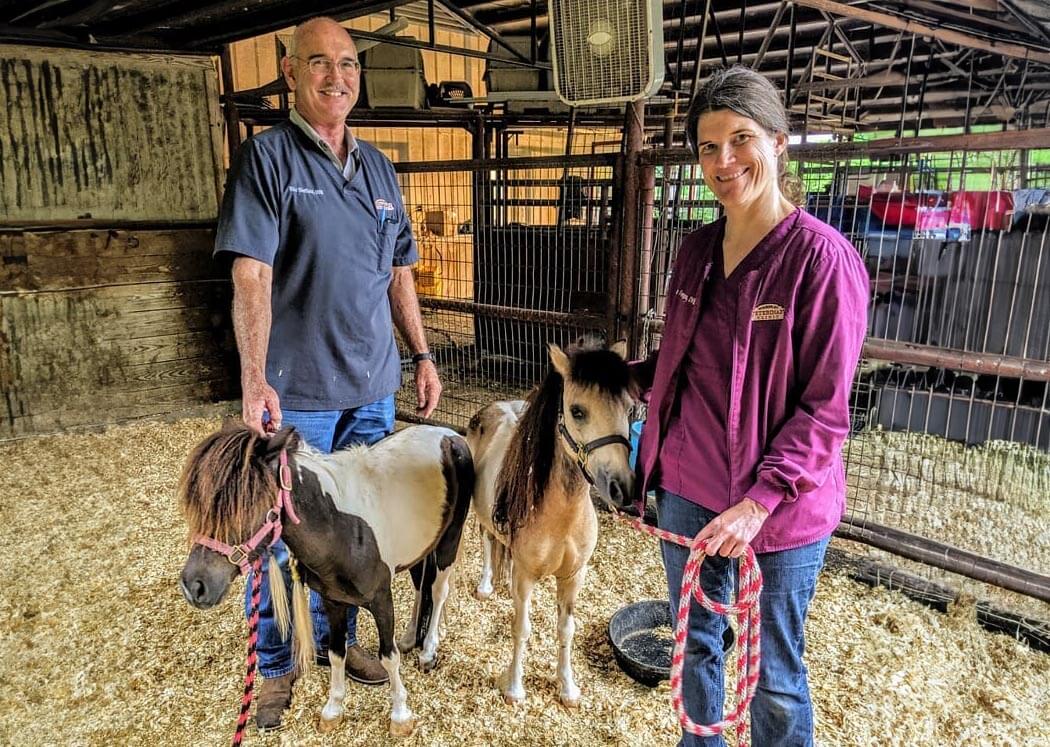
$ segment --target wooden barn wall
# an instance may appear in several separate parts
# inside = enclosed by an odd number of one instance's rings
[[[90,218],[95,221],[208,221],[217,217],[221,131],[214,63],[207,57],[178,57],[0,45],[0,166],[0,220],[4,225],[55,224]]]
[[[125,230],[116,229],[0,231],[0,387],[4,394],[0,439],[174,412],[193,405],[236,397],[236,362],[229,321],[230,283],[210,257],[215,231],[210,228],[183,229]]]
[[[221,119],[218,114],[217,75],[212,59],[1,46],[0,53],[0,145],[0,389],[3,393],[0,440],[180,411],[193,406],[237,396],[234,347],[229,328],[230,285],[226,273],[211,260],[221,172]]]

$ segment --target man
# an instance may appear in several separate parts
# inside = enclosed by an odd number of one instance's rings
[[[355,443],[372,443],[393,431],[394,393],[400,385],[400,360],[393,334],[395,324],[413,353],[419,415],[428,417],[436,407],[442,388],[427,346],[410,266],[419,258],[392,164],[375,147],[355,139],[345,120],[359,96],[360,66],[354,43],[346,29],[330,18],[315,18],[300,24],[280,65],[296,101],[290,119],[245,142],[230,172],[217,232],[215,252],[233,254],[233,322],[240,357],[244,423],[262,435],[293,424],[312,447],[327,452]],[[295,675],[290,641],[282,640],[275,623],[264,578],[258,642],[259,670],[264,679],[257,704],[256,724],[260,730],[277,729],[290,702]],[[366,684],[385,683],[387,676],[379,661],[356,644],[357,607],[348,613],[347,675]],[[319,651],[327,651],[328,626],[319,597],[313,594],[311,604]],[[288,582],[286,547],[274,548]]]

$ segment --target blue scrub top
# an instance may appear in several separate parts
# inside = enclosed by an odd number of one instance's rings
[[[361,166],[348,181],[337,166],[295,125],[286,121],[244,142],[229,173],[216,235],[215,255],[226,252],[258,259],[273,267],[272,319],[266,365],[267,381],[280,395],[282,408],[305,410],[349,409],[373,402],[392,394],[400,385],[400,360],[395,341],[388,291],[393,267],[414,264],[419,256],[391,161],[370,144],[359,140]]]

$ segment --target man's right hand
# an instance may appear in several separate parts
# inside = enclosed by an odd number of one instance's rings
[[[242,382],[242,416],[245,424],[259,435],[266,436],[279,430],[281,426],[282,416],[278,394],[262,379],[261,381]],[[263,420],[264,411],[269,413],[269,420],[264,425]]]

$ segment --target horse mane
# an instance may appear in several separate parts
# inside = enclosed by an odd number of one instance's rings
[[[526,400],[526,406],[508,445],[497,486],[493,512],[493,522],[500,531],[510,536],[525,523],[531,508],[539,509],[554,465],[557,417],[564,384],[562,375],[551,367],[542,383],[531,391]]]
[[[261,438],[242,423],[231,420],[220,430],[204,438],[188,457],[178,487],[179,502],[191,533],[210,537],[229,544],[237,544],[246,540],[261,523],[266,511],[276,497],[277,485],[274,473],[252,457]]]
[[[564,388],[563,376],[551,365],[545,378],[526,398],[526,406],[509,443],[497,483],[493,512],[493,522],[499,530],[510,537],[525,524],[531,511],[540,509],[553,471],[557,454],[556,444],[560,437],[557,430],[558,415]],[[595,387],[607,394],[618,396],[627,390],[629,379],[627,363],[618,355],[593,338],[582,338],[565,350],[571,363],[570,378],[576,384]]]

